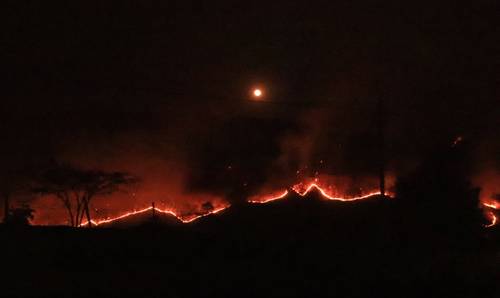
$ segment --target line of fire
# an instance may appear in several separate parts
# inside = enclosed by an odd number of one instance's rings
[[[173,207],[156,207],[153,201],[152,206],[139,208],[116,215],[103,217],[98,215],[98,209],[91,208],[91,202],[94,197],[107,195],[117,192],[122,186],[137,183],[139,179],[127,173],[96,171],[82,171],[68,164],[60,164],[54,163],[46,170],[37,172],[35,182],[30,184],[30,191],[43,196],[51,196],[57,198],[65,207],[69,217],[68,224],[74,227],[108,226],[119,221],[126,221],[130,218],[142,215],[150,215],[153,219],[159,214],[171,216],[181,223],[187,224],[208,216],[217,214],[231,207],[232,203],[225,201],[223,197],[216,202],[207,201],[196,211],[182,212]],[[268,192],[272,194],[254,194],[245,201],[250,204],[264,204],[288,198],[294,195],[306,199],[311,191],[316,191],[323,200],[350,202],[379,198],[390,199],[397,199],[397,193],[387,191],[386,170],[386,157],[385,148],[387,140],[385,133],[386,117],[382,101],[379,97],[377,101],[376,124],[378,160],[378,189],[360,190],[357,195],[347,195],[338,189],[336,185],[322,181],[318,176],[296,183],[285,189]],[[16,176],[12,175],[4,181],[14,184],[4,187],[4,223],[27,223],[44,224],[32,219],[34,210],[27,206],[11,208],[10,203],[11,196],[16,195]],[[479,208],[483,210],[484,217],[489,221],[482,226],[490,228],[497,224],[497,211],[500,203],[495,199],[482,199]],[[262,104],[264,93],[261,89],[253,89],[252,94],[253,100],[257,100]],[[451,150],[458,150],[464,140],[462,136],[458,136],[451,144]],[[27,188],[19,187],[26,194]],[[18,172],[18,178],[23,176]]]

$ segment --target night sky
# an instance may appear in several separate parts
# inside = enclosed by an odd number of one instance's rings
[[[57,159],[79,164],[83,167],[128,171],[142,178],[137,195],[122,201],[120,208],[126,209],[156,199],[167,205],[185,206],[214,197],[234,201],[274,185],[283,185],[318,172],[325,175],[355,177],[361,182],[377,174],[376,143],[377,100],[383,100],[386,128],[388,171],[393,177],[409,171],[431,152],[450,146],[459,135],[471,145],[472,159],[471,178],[491,193],[500,192],[497,182],[500,176],[500,108],[498,76],[500,57],[499,28],[494,3],[460,7],[455,4],[381,4],[378,0],[355,4],[350,1],[318,1],[313,3],[294,1],[219,1],[168,1],[159,5],[118,1],[95,1],[54,3],[13,1],[2,10],[3,38],[1,123],[3,161],[7,164]],[[251,92],[254,87],[264,88],[262,101],[252,99]]]

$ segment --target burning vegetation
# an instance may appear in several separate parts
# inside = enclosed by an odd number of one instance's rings
[[[206,208],[207,210],[203,213],[182,215],[177,213],[171,209],[162,209],[152,206],[143,209],[131,211],[118,216],[104,219],[91,220],[90,223],[95,226],[107,224],[117,221],[124,220],[129,217],[131,217],[150,212],[154,217],[154,212],[175,217],[180,223],[190,223],[200,218],[214,214],[216,214],[230,207],[228,203],[227,205],[214,208]],[[334,200],[348,202],[372,198],[373,197],[380,196],[380,192],[374,192],[358,197],[334,197],[316,183],[309,183],[305,189],[303,184],[297,184],[291,187],[291,191],[302,197],[306,197],[312,190],[318,190],[324,200]],[[252,204],[263,204],[286,198],[289,193],[289,190],[284,190],[275,194],[260,196],[253,196],[247,201]],[[88,225],[88,221],[85,221],[79,225],[84,226]]]
[[[185,216],[179,215],[175,212],[171,210],[166,210],[157,208],[153,206],[139,210],[128,212],[116,217],[112,218],[93,220],[90,221],[91,225],[96,226],[112,223],[116,221],[123,220],[129,217],[150,212],[154,215],[154,212],[157,212],[161,214],[164,214],[175,217],[176,219],[182,223],[190,223],[198,219],[209,215],[216,214],[224,210],[230,206],[222,207],[208,211],[203,214],[193,214]],[[84,226],[88,225],[88,222],[84,222],[79,226]]]
[[[264,204],[284,199],[292,192],[303,198],[307,197],[312,191],[316,191],[320,194],[322,199],[345,202],[350,202],[380,197],[381,195],[380,191],[373,191],[363,195],[355,197],[341,197],[333,195],[331,191],[332,187],[323,187],[317,182],[312,182],[308,184],[299,183],[291,187],[290,190],[285,190],[266,195],[261,195],[253,196],[247,200],[249,204]],[[91,225],[96,226],[104,225],[123,220],[127,221],[127,218],[149,213],[155,216],[155,212],[174,217],[181,223],[190,223],[204,217],[219,213],[231,206],[229,204],[217,207],[205,208],[205,212],[193,214],[186,214],[182,215],[177,213],[171,209],[163,209],[155,207],[153,203],[153,206],[138,210],[127,212],[118,216],[104,219],[96,219],[90,221]],[[484,227],[491,227],[497,224],[497,218],[493,211],[489,211],[485,213],[490,222]],[[498,210],[498,203],[493,201],[489,203],[483,203],[483,208]],[[90,226],[88,221],[85,221],[78,226]],[[388,198],[393,198],[390,196],[384,196]]]

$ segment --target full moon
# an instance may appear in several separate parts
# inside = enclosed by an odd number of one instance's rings
[[[253,95],[256,97],[261,97],[262,95],[262,90],[258,89],[256,89],[253,91]]]

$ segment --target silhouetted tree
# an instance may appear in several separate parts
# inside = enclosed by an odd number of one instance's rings
[[[138,180],[127,173],[119,172],[108,172],[97,170],[85,170],[77,168],[67,164],[55,164],[38,177],[34,191],[40,194],[55,195],[64,205],[68,213],[69,221],[70,225],[76,227],[81,225],[84,216],[86,216],[89,227],[91,226],[90,203],[95,196],[108,195],[119,190],[121,186],[131,184]]]
[[[208,201],[202,204],[202,209],[206,212],[212,212],[214,209],[214,207],[212,203]]]
[[[4,208],[3,220],[7,221],[10,211],[9,211],[12,201],[17,197],[31,194],[30,184],[38,169],[42,168],[50,155],[43,147],[37,147],[39,139],[35,138],[28,140],[24,136],[22,131],[12,129],[8,126],[1,126],[0,128],[2,145],[0,147],[0,201]]]
[[[10,199],[13,193],[16,188],[13,184],[11,180],[13,178],[9,174],[5,175],[7,173],[1,173],[3,174],[0,181],[0,195],[3,201],[4,209],[3,222],[6,223],[8,222],[8,218],[10,213]]]
[[[7,166],[1,169],[0,174],[0,196],[3,201],[4,207],[4,213],[3,220],[5,223],[9,222],[11,200],[14,196],[25,193],[29,193],[30,183],[33,176],[33,169],[24,167],[25,168],[21,168],[22,165],[17,165],[17,169],[15,164],[10,167]]]
[[[10,225],[21,226],[26,226],[30,225],[30,220],[34,219],[34,214],[33,216],[34,211],[29,205],[25,204],[20,207],[18,207],[10,209],[8,218],[6,223]]]

